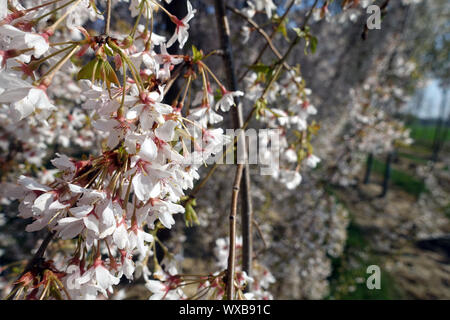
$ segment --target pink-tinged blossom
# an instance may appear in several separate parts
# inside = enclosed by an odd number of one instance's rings
[[[19,177],[19,183],[25,188],[32,191],[40,191],[45,192],[51,190],[48,186],[40,184],[33,179],[22,175],[22,176]]]
[[[58,198],[58,193],[51,189],[36,182],[32,179],[21,175],[19,182],[25,189],[23,194],[24,198],[22,202],[19,206],[19,216],[26,218],[34,217],[34,221],[26,227],[26,231],[29,232],[40,230],[47,226],[51,227],[56,224],[56,221],[52,219],[59,211],[64,210],[68,207],[68,204],[61,203]]]
[[[144,142],[141,146],[138,155],[140,158],[148,162],[152,161],[157,157],[158,149],[152,138],[147,137]]]
[[[169,229],[175,224],[175,220],[173,219],[172,215],[178,213],[184,213],[185,211],[184,207],[180,205],[171,202],[158,199],[156,199],[152,201],[151,200],[149,205],[142,208],[139,213],[147,217],[146,221],[149,227],[154,228],[154,222],[158,219],[164,226]]]
[[[286,185],[286,187],[290,190],[295,189],[301,182],[302,178],[300,174],[296,171],[286,170],[282,170],[281,173],[281,177],[280,182]]]
[[[173,280],[168,278],[167,284],[156,280],[148,280],[145,285],[148,290],[152,292],[152,297],[151,295],[150,300],[178,300],[184,297],[184,294],[180,288],[176,288],[177,280],[174,276]]]
[[[56,153],[57,158],[51,160],[51,163],[63,173],[63,177],[67,180],[71,180],[76,172],[76,168],[74,163],[70,158],[65,155],[62,155],[58,153]]]
[[[183,48],[183,47],[187,40],[189,35],[188,33],[189,27],[188,22],[193,18],[196,11],[195,9],[193,10],[192,6],[189,0],[187,2],[187,8],[188,12],[186,16],[182,19],[180,20],[176,17],[172,15],[170,18],[175,23],[176,27],[176,29],[173,35],[169,40],[167,43],[167,47],[171,47],[175,42],[177,40],[178,40],[180,49]]]
[[[103,260],[97,259],[92,267],[90,267],[78,280],[78,284],[82,285],[90,282],[95,285],[96,289],[102,293],[107,297],[107,290],[112,292],[112,285],[117,285],[120,281],[120,279],[112,274],[104,265]]]
[[[236,105],[235,104],[234,97],[244,96],[243,95],[245,94],[241,91],[237,91],[231,92],[233,91],[227,91],[223,89],[222,90],[223,93],[221,98],[217,102],[215,108],[217,111],[219,108],[224,112],[228,112],[232,106]]]
[[[117,225],[112,235],[114,243],[115,243],[120,250],[122,250],[128,247],[129,247],[128,230],[125,218],[122,218],[118,223],[117,221]]]
[[[172,141],[174,137],[175,132],[175,128],[178,126],[177,122],[176,122],[172,120],[168,120],[163,124],[159,126],[155,130],[155,134],[157,138],[163,141],[168,142]]]
[[[170,72],[173,67],[174,66],[184,61],[183,56],[170,55],[167,51],[166,45],[165,44],[161,44],[161,53],[157,55],[156,55],[155,59],[158,64],[159,65],[163,65],[163,68],[160,70],[158,67],[158,72],[155,74],[157,74],[159,79],[165,80],[170,78]]]
[[[194,105],[199,105],[199,107],[191,109],[190,113],[188,118],[194,120],[199,123],[202,127],[206,127],[210,124],[215,124],[221,122],[223,119],[223,117],[215,112],[211,106],[211,104],[214,100],[214,95],[208,89],[206,97],[203,92],[198,92],[192,104]]]
[[[312,167],[310,168],[315,168],[317,165],[321,160],[316,156],[312,154],[308,156],[307,155],[306,162],[307,166]]]
[[[132,120],[139,119],[141,128],[146,131],[151,130],[155,122],[160,123],[164,123],[164,115],[173,112],[172,106],[162,103],[163,97],[164,96],[155,91],[148,93],[142,93],[139,98],[141,103],[138,102],[136,105],[129,109],[126,115],[126,118],[131,121]]]
[[[296,153],[294,149],[287,149],[284,154],[284,156],[288,162],[295,163],[298,161],[297,153]]]
[[[277,9],[276,5],[273,2],[273,0],[254,0],[254,1],[256,5],[256,10],[260,11],[261,10],[265,10],[267,17],[270,18],[272,17],[272,11]]]
[[[159,182],[156,177],[150,175],[150,171],[146,171],[147,166],[144,164],[138,167],[135,175],[132,180],[133,188],[137,198],[141,201],[145,202],[152,198],[158,197],[161,191],[161,186]]]
[[[1,1],[0,4],[0,19],[4,19],[7,15],[7,1]]]
[[[32,54],[37,58],[43,55],[49,49],[49,45],[47,39],[40,35],[30,32],[25,32],[9,24],[4,25],[0,26],[0,43],[7,44],[7,48],[19,50],[28,49],[32,49]]]
[[[49,112],[57,108],[50,102],[46,92],[46,87],[42,86],[37,87],[32,85],[26,81],[19,79],[13,74],[9,74],[5,72],[0,72],[0,103],[9,104],[11,116],[14,121],[19,121],[33,113],[37,109],[47,112]]]
[[[85,205],[76,207],[69,209],[71,216],[69,217],[63,218],[58,221],[58,224],[55,229],[58,231],[59,235],[62,239],[70,239],[80,234],[83,229],[86,228],[97,234],[99,233],[99,222],[94,212],[94,206],[90,205]]]
[[[153,11],[157,6],[156,4],[151,2],[152,1],[138,0],[130,0],[130,2],[129,9],[132,17],[137,17],[139,14],[141,10],[141,5],[144,5],[143,14],[145,17],[150,17]],[[142,2],[146,1],[145,2],[145,3]]]
[[[108,136],[107,146],[111,149],[117,146],[122,139],[124,139],[127,134],[128,133],[133,131],[134,126],[125,119],[99,119],[92,124],[98,130],[107,134]]]
[[[223,121],[223,117],[215,112],[208,106],[201,106],[199,107],[191,110],[190,114],[190,118],[194,119],[202,125],[202,127],[206,127],[208,123],[209,124],[214,124],[219,123]]]
[[[145,243],[150,243],[154,241],[153,237],[151,234],[147,233],[144,231],[135,223],[131,228],[128,233],[129,245],[127,249],[131,251],[137,248],[138,251],[143,255],[145,255],[148,249]]]
[[[133,275],[135,271],[136,267],[135,264],[132,259],[132,254],[128,253],[128,252],[124,250],[122,251],[121,252],[121,261],[118,272],[117,277],[120,278],[124,274],[126,278],[130,280],[133,280]]]

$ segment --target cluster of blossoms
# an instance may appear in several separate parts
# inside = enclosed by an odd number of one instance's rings
[[[265,92],[263,74],[251,73],[245,78],[246,84],[246,93],[245,98],[257,106],[257,119],[267,127],[276,130],[272,131],[266,136],[261,137],[263,144],[271,147],[260,153],[261,163],[279,163],[279,166],[272,166],[270,175],[279,181],[292,191],[301,183],[302,178],[299,172],[302,164],[314,169],[321,160],[313,154],[313,149],[310,142],[312,135],[316,133],[319,127],[313,122],[308,124],[308,118],[318,112],[310,100],[311,90],[305,86],[305,81],[292,70],[282,79],[271,86]],[[287,106],[283,109],[274,107],[281,105]],[[265,99],[259,99],[266,92]]]
[[[329,8],[333,0],[326,0],[321,5],[321,7],[314,7],[311,12],[313,20],[317,22],[318,21],[325,20],[329,22],[335,19],[342,25],[348,21],[355,23],[360,16],[365,12],[361,9],[365,9],[376,1],[374,0],[345,0],[340,3],[341,9],[339,14],[334,13],[334,16]],[[268,18],[272,18],[277,12],[277,7],[272,0],[248,0],[245,7],[242,9],[242,13],[247,17],[251,19],[260,11],[264,11]],[[251,34],[254,29],[246,25],[241,27],[242,42],[247,43]],[[286,1],[286,9],[294,5],[308,5],[308,3],[301,0]],[[417,0],[415,1],[419,2],[422,0]]]
[[[397,109],[406,102],[404,92],[397,86],[379,77],[371,76],[360,87],[350,91],[349,116],[342,135],[342,144],[340,149],[336,151],[335,171],[332,179],[333,183],[345,186],[353,184],[357,181],[356,177],[361,170],[364,158],[367,154],[380,155],[395,151],[395,146],[404,145],[410,145],[413,141],[410,137],[410,131],[406,129],[403,123],[389,116],[390,112]],[[400,79],[409,77],[414,69],[413,65],[405,67],[405,63],[393,61],[391,73]],[[377,68],[384,68],[388,62],[380,61]],[[397,59],[403,61],[400,55]]]
[[[313,17],[314,21],[319,21],[323,19],[329,21],[332,19],[337,19],[339,23],[344,23],[349,20],[355,23],[359,16],[363,13],[361,9],[366,9],[367,7],[375,2],[375,0],[348,0],[342,1],[341,5],[343,12],[339,15],[332,15],[329,7],[333,1],[327,0],[323,4],[320,8],[315,8],[313,11]]]
[[[156,221],[169,230],[175,222],[172,216],[185,210],[181,203],[187,189],[192,188],[202,161],[221,150],[225,137],[222,130],[208,127],[222,119],[214,110],[228,111],[233,104],[234,92],[228,92],[217,80],[223,96],[215,103],[209,77],[216,78],[198,55],[193,57],[168,54],[166,49],[177,41],[182,48],[188,37],[188,23],[195,11],[187,1],[188,15],[181,20],[165,11],[178,28],[169,40],[150,31],[148,27],[136,24],[129,35],[116,34],[93,36],[81,27],[86,18],[99,19],[98,12],[90,1],[70,1],[60,11],[56,3],[22,7],[19,3],[11,2],[0,23],[2,76],[0,100],[9,122],[26,126],[36,120],[35,128],[50,132],[54,139],[78,139],[80,145],[89,146],[96,139],[86,139],[78,133],[85,124],[86,113],[95,136],[104,137],[100,153],[80,161],[59,153],[51,162],[59,171],[50,184],[43,184],[30,177],[21,176],[17,187],[10,187],[9,196],[20,199],[19,217],[33,219],[26,229],[30,232],[46,229],[62,240],[77,239],[75,249],[63,257],[62,270],[48,264],[51,275],[27,273],[18,280],[25,287],[34,287],[29,297],[46,297],[53,291],[41,283],[50,283],[61,289],[71,298],[95,298],[100,294],[107,296],[119,282],[122,276],[133,280],[136,267],[133,257],[149,258],[156,241]],[[165,104],[163,100],[173,78],[172,72],[177,64],[188,68],[188,88],[196,72],[201,75],[203,89],[199,96],[200,105],[184,118],[182,112],[186,90],[183,99],[171,105]],[[61,86],[74,82],[65,82],[64,73],[76,76],[79,81],[72,92],[82,109],[62,112],[65,97],[61,94]],[[131,1],[131,14],[150,17],[157,8],[165,10],[158,1]],[[46,23],[54,11],[61,15],[50,27]],[[147,280],[151,273],[144,267],[142,272]],[[59,118],[66,115],[74,127]],[[53,121],[66,124],[59,127],[52,127]],[[149,288],[153,293],[156,285],[148,281]],[[66,31],[76,26],[78,32]],[[36,280],[42,276],[49,282]],[[115,70],[109,63],[114,60]],[[38,165],[43,159],[36,159]]]
[[[331,0],[326,0],[320,8],[315,8],[313,11],[313,17],[314,21],[319,21],[323,20],[330,21],[336,19],[339,23],[343,24],[347,21],[356,22],[360,16],[365,14],[364,10],[365,10],[372,5],[376,5],[375,0],[345,0],[340,3],[342,14],[337,14],[330,11],[330,5],[335,1]],[[422,0],[401,0],[403,5],[411,5],[418,4],[422,2]]]
[[[229,249],[229,238],[218,238],[214,250],[218,271],[208,275],[178,274],[178,261],[180,257],[174,257],[166,256],[161,263],[165,268],[159,268],[152,276],[159,280],[146,280],[146,286],[152,293],[150,299],[164,299],[168,300],[191,299],[223,299],[226,293],[224,280],[225,274],[224,270],[227,268]],[[266,300],[273,299],[272,295],[268,290],[269,286],[276,281],[268,269],[256,261],[253,262],[253,274],[250,278],[242,268],[242,237],[236,237],[236,271],[235,285],[237,290],[236,297],[240,299],[253,300]],[[249,292],[244,293],[244,289],[249,287]]]
[[[261,73],[251,72],[244,78],[246,102],[256,107],[256,118],[272,129],[280,129],[270,131],[265,135],[260,135],[259,140],[260,145],[271,147],[259,151],[260,163],[269,164],[275,164],[263,174],[270,175],[285,185],[289,189],[295,189],[301,182],[302,178],[299,172],[300,168],[300,162],[307,157],[307,165],[314,168],[320,160],[310,152],[306,151],[301,147],[310,135],[307,120],[308,116],[316,114],[317,110],[311,105],[307,96],[311,94],[311,90],[305,87],[305,83],[296,71],[292,70],[282,79],[267,86],[267,79],[271,70],[268,66],[263,66]],[[250,19],[260,10],[264,2],[267,16],[271,18],[272,0],[256,2],[256,6],[251,1],[247,1],[247,6],[241,10],[242,14]],[[245,24],[241,29],[242,40],[244,44],[248,42],[252,29]],[[288,132],[297,135],[295,140],[291,145],[287,140]],[[286,105],[285,109],[278,108],[279,105]]]
[[[445,236],[446,232],[445,229],[448,222],[445,215],[449,209],[449,190],[445,187],[448,180],[448,172],[434,168],[434,164],[430,163],[429,164],[417,167],[417,175],[424,180],[425,185],[427,192],[422,192],[417,201],[417,209],[410,221],[407,224],[407,228],[415,231],[417,239],[421,239],[441,236]]]
[[[310,100],[311,90],[305,84],[298,69],[292,68],[287,72],[282,79],[267,86],[267,82],[275,75],[271,66],[260,63],[245,78],[245,100],[256,107],[256,118],[270,128],[280,130],[281,136],[275,131],[262,138],[262,143],[272,147],[261,154],[261,162],[280,164],[271,168],[271,175],[292,190],[296,188],[302,181],[300,171],[304,167],[315,168],[321,160],[318,156],[313,153],[311,142],[312,137],[317,133],[319,126],[313,121],[308,121],[310,116],[316,115],[317,111]],[[364,9],[374,2],[373,0],[348,0],[341,3],[341,14],[335,15],[339,23],[344,23],[349,19],[354,22],[358,16],[362,15]],[[253,18],[258,11],[265,9],[267,17],[271,17],[274,6],[272,1],[247,1],[247,5],[241,10],[242,15],[249,19]],[[399,125],[390,123],[386,134],[397,136],[387,140],[382,137],[378,141],[390,144],[390,141],[406,138],[407,133],[402,131]],[[331,16],[328,8],[332,1],[325,1],[320,8],[313,7],[310,13],[316,21]],[[308,28],[302,27],[294,30],[306,40],[305,51],[310,45],[312,50],[314,39],[310,34]],[[242,26],[243,43],[249,41],[250,33],[256,29],[248,26]],[[377,132],[385,133],[385,128],[379,128],[373,131],[374,139],[378,139]],[[287,8],[295,4],[299,5],[302,1],[292,1],[286,3]],[[380,127],[385,125],[385,116],[381,116],[378,121]],[[382,111],[377,115],[383,115]],[[277,155],[281,155],[279,160]]]
[[[32,117],[28,117],[17,122],[13,121],[8,115],[7,105],[3,105],[1,116],[1,128],[2,134],[0,139],[2,152],[2,156],[0,160],[3,166],[9,166],[9,172],[12,166],[11,159],[18,163],[23,163],[27,166],[32,166],[38,168],[42,167],[49,155],[49,150],[67,149],[71,146],[76,146],[82,149],[87,149],[92,147],[96,141],[94,133],[86,122],[86,115],[80,108],[68,109],[61,109],[61,112],[54,112],[47,120],[45,124]],[[52,171],[47,172],[51,179]],[[43,180],[49,183],[49,178]],[[12,156],[10,152],[16,152]]]

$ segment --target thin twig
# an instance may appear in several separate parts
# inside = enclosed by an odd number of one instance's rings
[[[235,271],[236,243],[236,215],[240,182],[241,184],[242,175],[244,167],[242,164],[238,164],[236,170],[232,194],[231,206],[229,220],[229,253],[228,260],[227,277],[227,281],[226,292],[228,300],[234,300],[234,295],[235,289],[234,285]]]
[[[262,35],[273,52],[277,57],[278,59],[282,59],[282,55],[274,45],[269,35],[252,19],[248,17],[235,8],[228,6],[226,7],[235,14],[244,19],[251,25]],[[291,70],[292,68],[293,67],[289,66],[285,61],[283,65],[287,70]]]
[[[272,41],[278,30],[281,25],[288,14],[295,3],[295,0],[291,0],[290,4],[289,4],[280,20],[280,21],[277,25],[273,30],[269,37],[270,40]],[[251,65],[255,65],[259,62],[263,55],[265,51],[269,46],[269,42],[266,42],[265,46],[264,46],[255,60]],[[239,78],[239,82],[243,80],[243,78],[247,75],[250,70],[251,69],[247,69]]]
[[[184,63],[179,64],[175,70],[172,74],[171,77],[164,88],[164,95],[168,94],[167,93],[176,81],[181,74],[182,71],[187,64],[185,63],[187,62],[182,62]]]
[[[305,18],[305,19],[301,27],[302,30],[305,30],[306,27],[308,22],[312,15],[314,10],[318,3],[318,0],[315,0],[315,1],[312,6],[310,10]]]
[[[47,27],[46,31],[48,34],[52,34],[55,30],[58,25],[76,8],[81,1],[82,0],[74,0],[75,2],[63,15],[48,28]]]
[[[264,248],[260,251],[256,253],[255,254],[256,257],[260,252],[267,250],[268,247],[266,242],[262,231],[258,223],[254,218],[252,222],[255,225],[257,232],[261,239],[263,243]]]
[[[105,30],[104,34],[109,36],[110,30],[111,14],[112,0],[107,0],[106,9],[106,17]]]
[[[22,276],[32,269],[36,264],[43,256],[45,252],[55,233],[53,232],[49,232],[43,241],[35,254],[28,263],[25,268],[23,272],[19,275],[14,283],[15,283],[14,287],[12,288],[11,293],[12,293],[17,290],[20,285],[22,284],[18,283],[18,282]],[[7,299],[8,300],[12,300],[14,296],[13,294],[10,294]]]
[[[70,47],[72,48],[66,55],[62,57],[60,61],[59,61],[47,71],[47,73],[43,75],[39,81],[40,84],[49,85],[56,73],[73,55],[78,48],[80,46],[76,45],[74,45]]]

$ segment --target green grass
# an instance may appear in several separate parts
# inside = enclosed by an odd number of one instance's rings
[[[332,259],[332,268],[333,272],[329,278],[330,284],[330,293],[327,299],[346,300],[384,300],[401,299],[405,297],[400,290],[396,287],[394,278],[385,270],[381,266],[379,259],[371,253],[370,245],[365,238],[364,233],[356,224],[350,223],[347,231],[348,235],[346,247],[342,256],[338,258]],[[371,265],[379,265],[381,268],[381,289],[368,290],[366,282],[370,274],[366,273],[367,267]]]
[[[396,169],[391,166],[391,183],[407,192],[408,193],[413,195],[417,197],[426,190],[425,183],[421,180],[405,172]],[[374,159],[373,164],[373,171],[378,174],[384,175],[385,167],[385,163],[378,160],[379,159]]]
[[[416,123],[409,126],[407,127],[412,130],[411,131],[411,138],[418,142],[427,142],[432,143],[434,138],[436,127],[435,125],[421,125],[420,123]],[[450,141],[450,134],[448,134],[446,138],[446,142]]]
[[[412,161],[417,163],[418,164],[425,164],[430,160],[422,156],[415,154],[408,153],[402,152],[398,152],[398,156],[401,158],[404,158]]]
[[[404,150],[411,154],[417,155],[417,157],[420,157],[425,159],[429,159],[431,155],[432,151],[432,142],[421,144],[416,141],[413,144],[408,146],[401,149],[399,150]]]
[[[382,260],[385,256],[378,256],[372,249],[371,244],[368,240],[370,236],[370,230],[364,230],[354,222],[355,213],[346,205],[346,201],[340,200],[339,195],[332,186],[326,184],[325,188],[326,192],[335,197],[336,201],[345,207],[349,213],[350,222],[347,228],[347,237],[343,254],[337,258],[330,257],[332,264],[332,272],[328,279],[329,281],[330,291],[326,299],[333,300],[386,300],[405,299],[405,294],[398,287],[393,276],[383,268]],[[378,265],[381,269],[381,286],[380,290],[375,289],[371,290],[367,288],[366,282],[370,274],[367,273],[367,268],[371,265]]]
[[[444,215],[448,218],[450,219],[450,203],[449,203],[444,207],[443,212],[444,210]]]

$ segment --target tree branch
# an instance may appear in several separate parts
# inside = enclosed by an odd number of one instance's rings
[[[244,167],[242,164],[238,164],[236,170],[234,182],[233,186],[231,206],[230,214],[229,219],[230,219],[229,226],[229,254],[228,258],[227,279],[226,294],[228,300],[234,300],[234,288],[235,268],[236,246],[235,239],[236,241],[236,216],[237,206],[239,191],[239,187],[242,179],[242,175]]]
[[[242,140],[242,145],[244,152],[244,158],[243,173],[241,197],[242,201],[242,223],[243,249],[243,269],[250,277],[252,272],[252,248],[253,244],[252,231],[252,221],[253,213],[251,193],[251,183],[249,169],[247,162],[247,151],[245,137]],[[230,38],[229,24],[226,14],[224,0],[215,0],[215,6],[218,30],[220,35],[220,42],[223,53],[222,57],[226,73],[227,83],[230,90],[234,91],[238,90],[237,80],[235,75]],[[244,124],[241,105],[237,99],[236,108],[233,109],[234,123],[235,128],[242,128]]]

